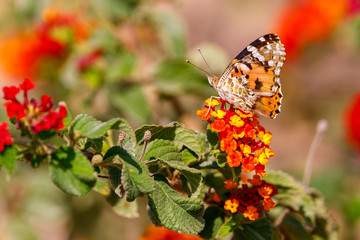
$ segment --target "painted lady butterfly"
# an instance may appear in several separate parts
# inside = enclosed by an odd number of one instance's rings
[[[213,75],[207,75],[210,85],[216,89],[220,97],[236,107],[248,112],[256,111],[258,113],[269,117],[273,119],[280,113],[282,97],[280,78],[280,71],[286,57],[285,49],[279,38],[276,34],[268,34],[257,39],[249,45],[239,54],[235,58],[227,67],[221,77]]]

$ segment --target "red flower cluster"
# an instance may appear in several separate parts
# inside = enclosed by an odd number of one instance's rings
[[[9,125],[5,122],[1,123],[0,124],[0,153],[5,150],[5,146],[7,145],[11,145],[13,142],[13,138],[11,137],[9,132],[7,128],[8,126]]]
[[[347,110],[345,116],[345,125],[347,132],[347,136],[349,141],[359,152],[360,154],[360,93],[358,93],[352,100],[352,101]]]
[[[227,153],[227,164],[231,167],[238,167],[241,165],[242,170],[247,173],[254,171],[263,177],[266,175],[265,166],[268,162],[269,158],[275,155],[273,151],[269,148],[270,140],[272,136],[271,132],[266,132],[264,128],[259,123],[258,116],[252,113],[245,113],[239,109],[235,109],[231,104],[228,110],[224,109],[226,101],[221,100],[212,100],[211,103],[207,100],[207,104],[204,109],[197,111],[197,115],[201,116],[202,120],[207,120],[210,124],[211,130],[215,132],[219,133],[218,137],[220,141],[220,150]],[[222,103],[221,108],[217,110],[214,108]],[[215,120],[210,120],[211,115]]]
[[[250,187],[246,184],[242,184],[241,188],[238,188],[238,184],[234,184],[231,180],[225,180],[225,189],[230,189],[231,193],[230,198],[225,201],[224,208],[225,210],[229,210],[231,213],[242,212],[244,217],[251,220],[255,220],[259,218],[259,211],[265,210],[270,212],[270,209],[276,205],[272,200],[271,197],[278,193],[274,185],[267,183],[263,180],[260,180],[260,176],[254,174],[253,179],[249,179],[248,182],[252,184],[252,187]]]
[[[29,129],[32,133],[36,134],[40,132],[40,131],[53,129],[57,131],[65,127],[64,126],[63,119],[66,117],[67,113],[66,107],[64,105],[60,105],[58,111],[54,111],[54,105],[51,97],[47,95],[42,95],[40,102],[35,99],[28,100],[28,91],[36,86],[29,79],[25,79],[20,85],[20,87],[12,86],[3,88],[4,97],[3,97],[6,101],[4,105],[7,111],[8,119],[15,119],[17,123],[17,127],[21,128],[23,127]],[[22,90],[24,94],[24,98],[22,103],[16,98],[17,94]]]
[[[332,0],[331,2],[327,0],[298,0],[296,1],[289,1],[283,10],[283,14],[279,20],[278,25],[275,30],[278,34],[284,44],[287,51],[287,57],[294,57],[300,53],[307,45],[325,40],[334,30],[344,18],[349,10],[349,8],[356,9],[350,6],[350,0]]]
[[[142,237],[141,236],[140,240],[202,240],[202,238],[196,235],[190,235],[182,233],[181,235],[180,233],[170,230],[169,230],[163,227],[157,227],[153,225],[150,225],[146,230]]]

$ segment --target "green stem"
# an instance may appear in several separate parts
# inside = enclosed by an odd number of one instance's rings
[[[237,179],[237,178],[234,167],[231,167],[231,171],[233,176],[233,183],[235,183]]]

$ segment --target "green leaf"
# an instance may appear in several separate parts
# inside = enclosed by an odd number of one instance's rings
[[[201,216],[203,211],[203,207],[202,200],[197,198],[186,198],[182,196],[170,187],[167,182],[164,176],[160,175],[154,175],[155,183],[155,189],[149,196],[148,203],[153,215],[158,222],[163,226],[168,229],[189,234],[196,234],[200,232],[204,226],[204,220]]]
[[[134,15],[134,11],[138,5],[139,5],[140,1],[136,0],[116,1],[118,0],[104,0],[102,1],[96,1],[92,2],[94,9],[96,9],[101,12],[102,12],[103,16],[110,20],[107,21],[110,21],[115,24],[114,20],[115,21],[119,21],[130,18],[130,17]]]
[[[194,131],[186,128],[181,124],[175,122],[168,125],[169,126],[149,125],[144,125],[136,130],[135,133],[138,144],[143,144],[143,138],[144,134],[148,129],[152,134],[151,140],[157,139],[161,139],[173,141],[180,148],[184,146],[188,148],[198,155],[202,154],[201,146],[197,139],[197,133]]]
[[[196,197],[200,194],[201,190],[202,180],[201,172],[195,168],[191,168],[184,164],[181,160],[181,156],[177,149],[172,142],[165,140],[160,139],[156,139],[150,143],[145,154],[143,159],[150,165],[157,165],[161,163],[166,165],[179,171],[185,176],[188,181],[190,188],[191,196]]]
[[[166,140],[160,139],[155,139],[154,141],[150,142],[146,149],[143,159],[145,161],[160,159],[164,160],[165,161],[174,161],[181,162],[181,155],[177,147],[171,142]]]
[[[227,158],[226,160],[227,154],[222,152],[216,155],[216,162],[220,168],[224,168],[225,167],[227,163]]]
[[[286,173],[281,171],[268,171],[264,180],[274,185],[275,185],[288,188],[296,187],[298,186],[298,182],[297,184],[296,181],[293,177]]]
[[[210,125],[208,125],[206,135],[207,133],[207,138],[209,142],[212,146],[215,146],[218,142],[219,141],[218,136],[219,134],[215,132],[212,131],[210,127]]]
[[[243,228],[241,232],[245,239],[254,240],[271,240],[272,238],[272,232],[271,225],[270,221],[266,218],[261,218],[263,219],[246,224],[242,224]]]
[[[92,139],[101,137],[110,129],[118,129],[126,132],[130,137],[135,139],[132,130],[130,126],[124,119],[118,118],[113,118],[106,122],[102,122],[97,120],[91,116],[90,116],[86,114],[80,114],[74,119],[70,127],[70,131],[80,131],[82,136]]]
[[[312,238],[311,234],[307,231],[305,222],[304,220],[299,214],[295,213],[288,213],[282,222],[279,227],[282,229],[282,233],[286,235],[288,239],[297,240],[312,240]]]
[[[205,97],[210,95],[213,93],[207,81],[204,81],[204,75],[199,71],[185,62],[183,59],[179,60],[171,60],[163,61],[159,66],[155,75],[156,79],[157,89],[160,93],[164,93],[167,96],[182,96],[190,94],[201,97],[201,96]]]
[[[101,194],[106,196],[110,194],[110,188],[109,188],[107,179],[103,178],[98,178],[94,187],[93,190]]]
[[[157,31],[158,29],[159,36],[162,41],[162,43],[167,50],[167,54],[172,54],[173,57],[183,58],[185,51],[186,53],[185,42],[185,38],[184,25],[180,18],[175,14],[170,13],[166,11],[157,11],[154,17],[157,25]]]
[[[55,153],[51,154],[50,169],[50,174],[53,181],[60,189],[69,194],[77,196],[82,196],[88,193],[96,183],[96,179],[93,168],[87,158],[78,151],[72,148],[65,146],[61,146]]]
[[[99,137],[101,138],[90,139],[87,141],[86,142],[84,147],[83,150],[90,151],[94,153],[98,153],[102,151],[103,143],[103,137]]]
[[[134,67],[136,63],[136,57],[132,54],[128,52],[122,51],[111,57],[113,58],[109,61],[108,66],[106,69],[105,76],[106,82],[116,83],[117,82],[121,79],[125,77],[129,77],[134,69]]]
[[[205,211],[203,218],[205,219],[205,226],[203,230],[199,233],[200,237],[207,239],[211,239],[215,238],[217,233],[224,222],[224,215],[225,217],[224,211],[223,211],[218,207],[208,207]]]
[[[113,106],[120,110],[125,117],[130,118],[140,123],[147,122],[150,118],[151,114],[151,110],[142,88],[140,85],[134,85],[130,86],[122,87],[119,89],[110,89],[111,91],[109,95],[109,100]]]
[[[0,154],[0,166],[4,167],[9,174],[11,174],[12,173],[15,166],[16,160],[16,149],[14,145],[9,145],[11,146],[6,146],[4,150]]]
[[[199,142],[201,149],[201,153],[203,154],[210,151],[211,150],[211,146],[208,140],[208,139],[207,135],[201,132],[197,131],[196,130],[197,137],[197,141]]]
[[[130,202],[135,200],[136,197],[146,195],[154,190],[154,183],[151,177],[149,171],[145,165],[137,160],[125,150],[118,146],[114,146],[107,151],[104,157],[104,162],[108,162],[119,159],[122,163],[121,182],[125,190],[126,200]],[[109,172],[109,173],[111,177],[111,172]]]
[[[123,191],[121,181],[121,169],[118,167],[113,166],[109,166],[108,169],[108,171],[110,182],[113,188],[115,193],[120,197],[124,196],[123,195]]]
[[[45,140],[52,137],[56,135],[56,133],[54,129],[49,129],[51,130],[43,130],[38,133],[37,134],[37,135],[40,139]]]
[[[231,216],[220,228],[216,236],[218,238],[226,237],[227,236],[236,229],[241,228],[242,228],[241,220],[243,220],[243,217],[238,213],[231,215]]]
[[[115,213],[123,217],[130,218],[135,218],[139,217],[138,207],[137,202],[136,200],[132,202],[128,202],[125,198],[119,198],[118,195],[113,192],[111,192],[111,193],[106,199],[106,200],[112,207]]]
[[[183,162],[187,165],[190,165],[199,161],[199,160],[195,153],[194,153],[190,150],[186,148],[186,149],[183,150],[181,154]]]

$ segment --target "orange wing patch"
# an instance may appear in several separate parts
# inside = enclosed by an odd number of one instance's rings
[[[279,88],[275,94],[273,96],[269,97],[260,97],[256,100],[255,105],[255,111],[256,111],[263,115],[268,116],[273,119],[280,113],[281,109],[282,94],[280,88]]]
[[[268,68],[265,67],[258,64],[251,64],[252,70],[248,71],[250,72],[245,74],[250,77],[246,77],[249,83],[249,86],[247,86],[255,92],[262,92],[261,96],[262,95],[267,96],[273,95],[274,91],[274,87],[272,86],[278,86],[278,85],[275,81],[274,67]]]
[[[279,85],[279,84],[275,82],[275,76],[274,71],[275,67],[265,67],[259,64],[253,63],[247,67],[241,64],[236,64],[233,69],[231,73],[231,77],[240,77],[244,76],[249,83],[248,87],[257,93],[262,96],[269,96],[273,95]]]

